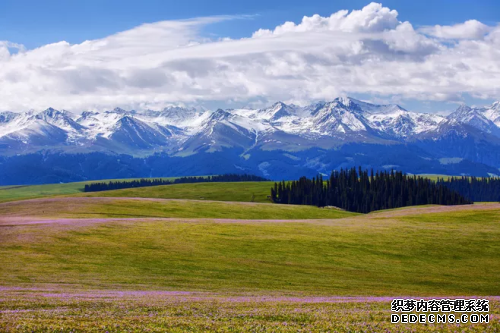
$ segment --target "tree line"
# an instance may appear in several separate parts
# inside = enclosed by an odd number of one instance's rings
[[[129,188],[133,188],[155,186],[188,183],[222,182],[250,182],[269,181],[268,179],[254,175],[244,174],[225,174],[223,175],[219,175],[203,177],[183,177],[172,180],[162,179],[149,179],[129,180],[119,181],[101,182],[86,184],[84,188],[84,192],[94,192],[112,190]]]
[[[487,201],[500,201],[500,178],[494,178],[460,177],[451,177],[445,181],[444,178],[438,178],[437,183],[438,185],[442,185],[458,193],[472,201],[484,202]]]
[[[277,182],[271,190],[271,200],[276,203],[283,204],[312,205],[320,207],[333,206],[352,212],[367,213],[372,211],[417,205],[435,204],[444,205],[453,205],[470,204],[472,201],[453,190],[443,185],[419,176],[410,176],[398,171],[384,171],[378,172],[352,168],[333,172],[326,180],[320,175],[311,179],[303,177],[296,181],[286,182]]]

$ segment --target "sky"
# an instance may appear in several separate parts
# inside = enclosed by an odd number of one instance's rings
[[[168,105],[183,105],[209,108],[260,107],[279,101],[302,104],[348,96],[378,103],[395,103],[416,111],[447,113],[461,103],[484,105],[500,99],[500,3],[492,0],[466,1],[461,0],[407,1],[301,1],[231,1],[105,0],[69,1],[1,0],[0,5],[0,110],[23,111],[30,109],[41,110],[50,107],[75,111],[110,109],[116,107],[132,109],[160,109]]]

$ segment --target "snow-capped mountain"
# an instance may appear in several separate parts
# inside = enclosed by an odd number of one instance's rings
[[[5,112],[0,112],[0,124],[2,123],[6,123],[10,122],[20,114],[8,111],[3,111]]]
[[[447,173],[453,160],[459,173],[472,168],[494,174],[500,166],[500,102],[484,107],[470,107],[463,105],[446,117],[407,110],[396,104],[382,105],[369,103],[350,98],[338,98],[328,102],[319,102],[302,107],[278,102],[266,108],[258,109],[249,108],[206,111],[200,111],[193,108],[170,107],[157,111],[153,110],[137,111],[118,108],[104,112],[84,111],[78,114],[50,108],[41,112],[28,111],[23,113],[0,112],[0,170],[3,157],[37,154],[76,154],[101,153],[107,156],[127,156],[138,158],[160,154],[166,158],[182,158],[176,162],[187,175],[195,174],[211,159],[221,155],[222,160],[213,164],[214,172],[223,167],[231,171],[243,170],[268,176],[290,174],[292,163],[297,176],[315,171],[328,173],[332,168],[356,164],[383,168],[400,166],[415,160],[407,168],[419,165],[424,172]],[[153,169],[160,170],[165,166],[161,164]],[[204,169],[200,174],[208,174],[209,170]]]
[[[168,142],[168,138],[173,135],[168,130],[160,131],[137,119],[127,115],[119,119],[111,129],[111,133],[108,138],[110,140],[131,148],[146,149],[156,146],[166,145]]]
[[[496,101],[490,106],[486,108],[484,108],[483,113],[484,116],[495,124],[495,125],[500,126],[500,102]]]
[[[367,118],[372,128],[376,129],[381,132],[400,138],[406,138],[430,131],[438,127],[438,125],[445,119],[438,115],[434,115],[430,114],[409,112],[401,108],[398,108],[386,113],[378,113],[370,114]]]
[[[37,146],[40,144],[45,145],[49,145],[67,142],[73,132],[69,127],[65,125],[62,119],[54,119],[47,121],[51,110],[47,110],[41,113],[36,114],[29,112],[18,114],[7,112],[2,113],[2,122],[0,122],[0,141],[9,147],[17,148],[22,145],[26,146],[30,145]],[[55,123],[59,123],[60,127]]]
[[[78,115],[50,108],[40,113],[28,112],[22,113],[0,112],[0,143],[5,153],[20,153],[8,150],[11,147],[22,152],[53,148],[62,149],[75,146],[88,151],[95,150],[134,154],[139,150],[165,151],[174,154],[182,151],[184,155],[206,149],[212,151],[230,147],[238,147],[245,149],[267,146],[272,142],[274,147],[278,147],[281,139],[287,140],[287,150],[294,141],[298,148],[315,146],[315,142],[322,142],[321,147],[333,147],[346,142],[379,143],[405,142],[431,138],[435,139],[451,131],[463,136],[469,132],[466,128],[473,128],[481,132],[500,137],[500,103],[481,108],[462,106],[447,117],[431,114],[408,111],[398,105],[377,105],[350,98],[338,98],[330,102],[321,102],[302,107],[278,102],[267,108],[259,109],[235,109],[198,112],[195,108],[168,107],[162,110],[129,111],[118,108],[103,112],[85,111]]]
[[[259,122],[243,116],[220,109],[218,109],[200,124],[199,130],[187,140],[183,143],[181,148],[182,154],[191,153],[206,149],[209,152],[226,148],[238,147],[244,149],[252,145],[258,132],[267,130],[260,122]]]
[[[470,137],[491,137],[493,141],[500,137],[500,111],[499,102],[495,102],[492,106],[484,107],[470,107],[466,105],[459,106],[457,110],[438,122],[437,126],[433,126],[422,133],[422,137],[431,137],[435,140],[439,140],[451,136],[455,136],[463,138]]]
[[[478,129],[481,131],[489,133],[498,134],[499,129],[495,123],[488,118],[485,114],[485,108],[472,108],[465,105],[461,105],[454,113],[450,114],[447,118],[447,122],[451,124],[466,124],[473,127]]]

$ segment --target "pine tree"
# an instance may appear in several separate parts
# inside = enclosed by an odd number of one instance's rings
[[[408,176],[395,170],[380,172],[369,171],[360,169],[352,168],[348,170],[333,171],[325,183],[321,175],[309,179],[302,177],[297,181],[275,183],[271,193],[274,202],[284,204],[292,204],[313,205],[321,207],[328,206],[334,206],[351,211],[365,213],[376,210],[401,207],[413,205],[434,204],[450,205],[467,204],[473,202],[453,190],[424,178],[415,176]]]

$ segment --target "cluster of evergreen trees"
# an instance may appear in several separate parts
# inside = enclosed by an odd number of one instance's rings
[[[268,181],[268,179],[253,175],[243,174],[223,174],[225,175],[220,175],[204,177],[184,177],[173,180],[157,179],[145,179],[125,181],[115,181],[94,183],[85,185],[84,192],[94,192],[112,190],[130,188],[177,184],[186,183],[218,182],[239,182],[262,181]]]
[[[310,179],[303,177],[296,181],[275,183],[271,191],[271,198],[273,202],[283,204],[314,205],[319,207],[334,206],[353,212],[366,213],[373,211],[407,206],[431,204],[451,205],[469,204],[473,202],[454,191],[423,177],[406,175],[401,172],[375,172],[353,168],[348,170],[334,171],[326,181],[320,176]]]
[[[488,178],[466,177],[452,177],[446,180],[442,178],[437,180],[437,185],[442,185],[458,193],[472,201],[496,201],[496,202],[500,201],[500,178]]]

